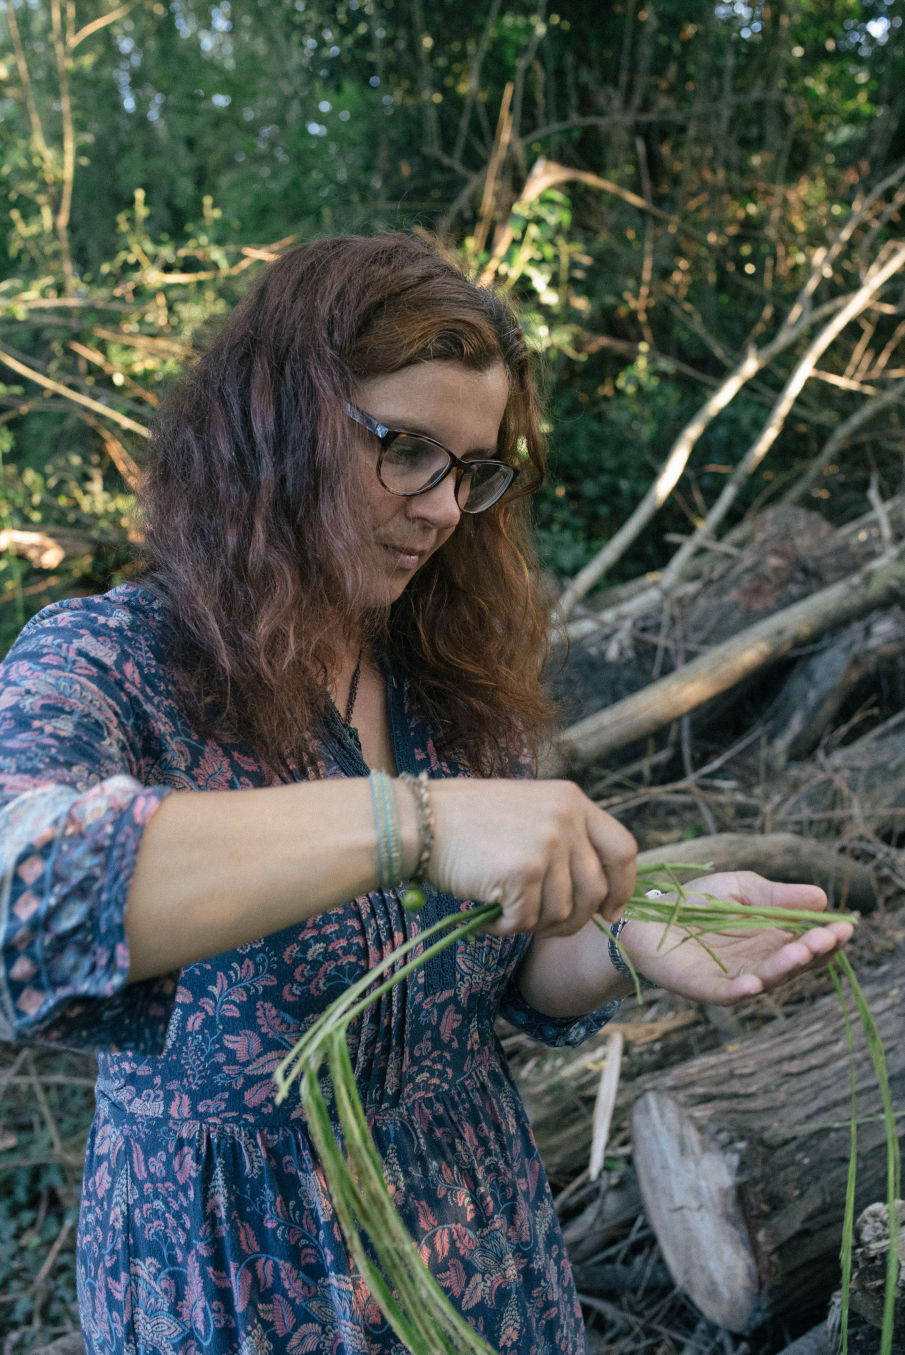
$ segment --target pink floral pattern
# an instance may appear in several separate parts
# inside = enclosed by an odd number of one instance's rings
[[[126,986],[125,898],[144,826],[163,798],[174,791],[267,786],[280,778],[245,745],[212,742],[191,729],[172,693],[165,614],[152,593],[127,584],[102,597],[56,604],[30,622],[3,665],[0,711],[0,1034],[13,1039],[51,1040],[98,1049],[97,1111],[88,1144],[78,1243],[79,1304],[89,1355],[394,1355],[401,1350],[347,1253],[297,1097],[275,1105],[272,1071],[301,1032],[335,996],[402,941],[464,902],[431,891],[422,917],[407,914],[394,891],[374,891],[331,912],[160,979]],[[348,1037],[355,1077],[390,1189],[423,1258],[460,1310],[496,1350],[524,1355],[578,1355],[585,1350],[583,1324],[546,1177],[494,1029],[499,1013],[548,1043],[577,1043],[607,1020],[615,1006],[576,1021],[557,1021],[530,1009],[512,981],[531,939],[482,937],[460,944],[407,978],[360,1018]],[[428,730],[388,667],[388,707],[399,769],[450,777],[463,771],[437,756]],[[364,775],[360,753],[332,715],[326,715],[320,776]]]

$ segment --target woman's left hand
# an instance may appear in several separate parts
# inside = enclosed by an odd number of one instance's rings
[[[824,965],[849,939],[853,931],[852,923],[828,920],[794,937],[777,927],[738,932],[716,931],[703,935],[702,943],[690,938],[678,927],[666,930],[658,923],[633,920],[626,922],[620,939],[638,973],[660,987],[692,999],[717,1005],[726,1005],[771,989],[806,970]],[[697,878],[684,886],[686,894],[707,894],[749,906],[822,911],[828,902],[822,889],[812,885],[774,883],[752,872],[728,872]]]

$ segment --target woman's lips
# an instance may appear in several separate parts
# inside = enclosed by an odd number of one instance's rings
[[[392,562],[394,568],[404,570],[415,570],[426,552],[422,551],[416,551],[407,546],[400,546],[387,543],[380,543],[382,549]]]

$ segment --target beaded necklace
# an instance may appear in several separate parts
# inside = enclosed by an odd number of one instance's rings
[[[353,671],[345,713],[341,721],[347,729],[351,727],[352,717],[357,696],[362,664],[363,646],[359,651],[356,665]]]

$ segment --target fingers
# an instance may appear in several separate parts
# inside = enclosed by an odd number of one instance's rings
[[[535,933],[539,936],[550,937],[571,935],[580,930],[603,905],[610,889],[608,877],[597,855],[583,844],[579,844],[571,853],[567,870],[558,869],[549,871],[545,879],[541,912],[541,924]]]
[[[851,923],[840,922],[812,929],[756,961],[748,973],[743,965],[735,975],[725,975],[721,991],[716,988],[706,1000],[716,1005],[728,1005],[739,1000],[772,990],[781,984],[810,970],[823,967],[850,939],[854,929]]]
[[[598,909],[607,920],[613,922],[619,918],[634,890],[636,881],[637,845],[635,838],[617,821],[592,804],[588,820],[588,838],[594,848],[606,881],[606,893]]]
[[[824,890],[818,886],[806,883],[784,883],[772,881],[752,871],[721,872],[696,878],[684,886],[689,893],[699,892],[737,901],[743,906],[766,907],[823,911],[827,906],[827,896]]]
[[[563,851],[551,854],[543,877],[537,884],[508,895],[504,889],[497,900],[503,907],[503,914],[489,929],[493,934],[508,935],[531,930],[539,937],[561,937],[571,935],[580,930],[600,907],[607,894],[607,877],[596,854],[586,847],[576,847],[569,856]]]
[[[823,889],[815,885],[803,883],[786,883],[768,882],[770,886],[770,906],[784,908],[810,910],[818,912],[826,910],[828,904],[827,895]]]
[[[782,947],[765,961],[759,972],[766,985],[772,985],[805,970],[823,965],[849,940],[854,929],[850,923],[836,923],[831,925],[813,928]]]
[[[628,832],[591,802],[574,783],[463,779],[437,782],[434,792],[435,834],[431,873],[433,883],[456,896],[500,903],[503,913],[489,930],[500,936],[532,930],[543,936],[566,936],[579,930],[597,910],[614,919],[619,916],[634,887],[635,842]]]

